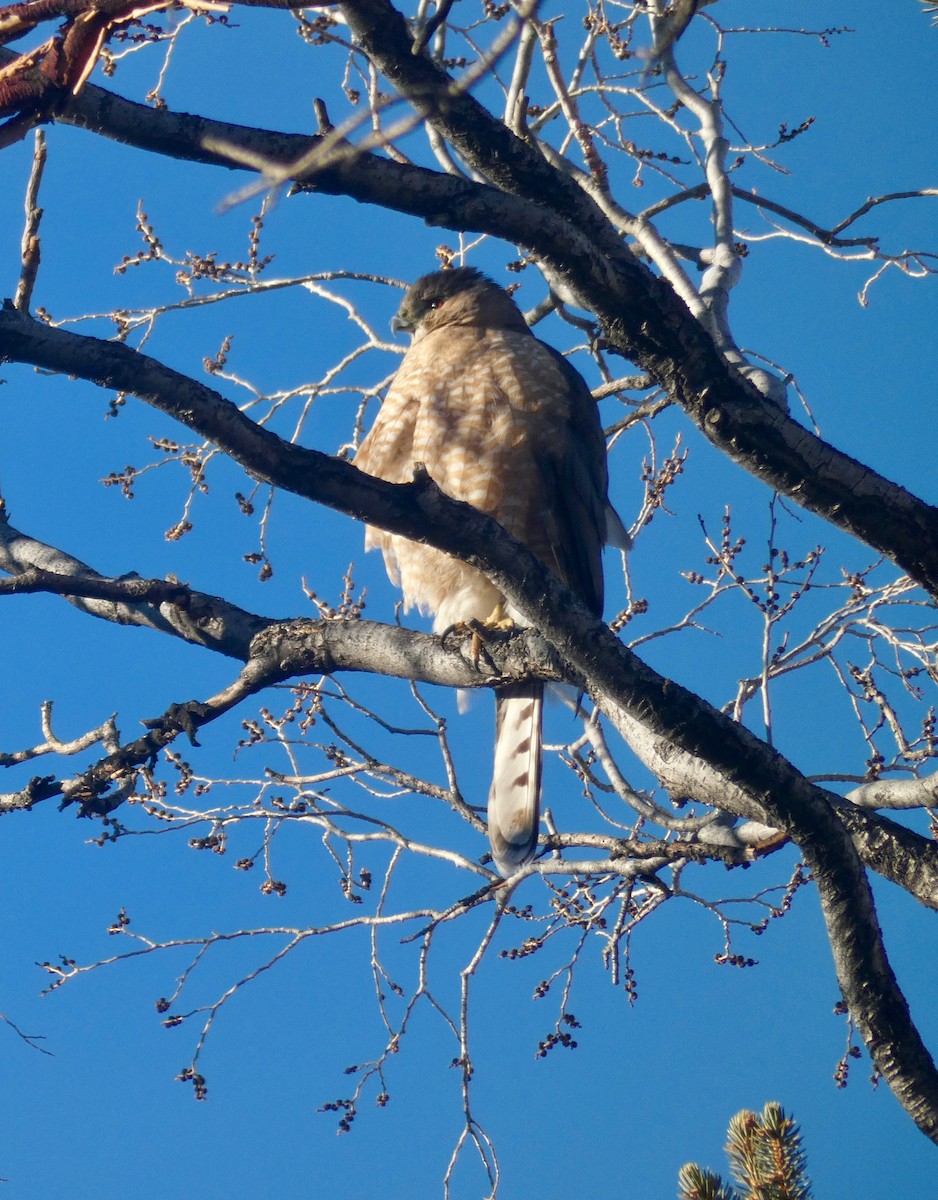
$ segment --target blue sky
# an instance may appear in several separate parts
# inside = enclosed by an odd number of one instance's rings
[[[434,1196],[461,1122],[454,1045],[438,1015],[424,1006],[389,1069],[391,1103],[379,1111],[367,1097],[351,1135],[336,1137],[336,1116],[316,1109],[351,1090],[343,1069],[379,1054],[383,1043],[362,933],[311,940],[239,993],[220,1015],[203,1060],[210,1096],[202,1105],[173,1076],[189,1061],[197,1028],[162,1029],[154,1002],[172,991],[185,956],[148,957],[92,973],[39,1000],[46,976],[33,964],[65,954],[86,962],[116,952],[105,930],[123,905],[141,935],[195,937],[212,930],[321,923],[349,915],[315,832],[290,828],[275,840],[275,871],[289,883],[286,897],[260,895],[258,877],[231,869],[260,840],[255,828],[240,829],[227,856],[192,851],[183,836],[142,835],[99,848],[95,828],[49,806],[2,820],[0,1010],[52,1053],[43,1056],[0,1025],[0,1069],[7,1102],[0,1142],[0,1174],[18,1199],[219,1196]],[[900,1163],[903,1200],[932,1200],[937,1176],[935,1150],[858,1060],[844,1092],[830,1081],[847,1036],[814,891],[802,889],[788,917],[733,947],[760,962],[748,970],[715,965],[723,935],[713,916],[687,902],[667,904],[634,935],[635,1004],[611,984],[595,949],[583,957],[569,1007],[580,1022],[577,1049],[534,1055],[557,1015],[556,995],[532,1002],[532,990],[574,944],[516,962],[491,956],[475,982],[475,1114],[497,1145],[507,1200],[598,1190],[618,1200],[672,1197],[679,1166],[691,1159],[722,1170],[725,1126],[735,1111],[777,1099],[801,1120],[817,1197],[894,1197]],[[99,483],[108,473],[155,459],[147,436],[179,436],[172,423],[133,401],[107,421],[107,395],[92,387],[4,366],[0,391],[0,482],[14,524],[109,573],[169,574],[267,615],[310,615],[299,580],[332,599],[352,558],[373,619],[392,620],[395,595],[351,520],[277,496],[268,532],[275,577],[262,585],[244,556],[257,548],[258,531],[231,500],[244,478],[224,463],[212,464],[210,495],[196,498],[189,536],[167,543],[163,533],[182,513],[188,484],[176,467],[148,473],[130,503]],[[938,37],[913,0],[845,5],[774,1],[756,6],[765,25],[855,27],[828,39],[762,34],[728,38],[727,111],[754,143],[816,116],[809,133],[773,153],[789,173],[747,166],[742,180],[828,226],[879,192],[936,186],[934,113]],[[934,456],[936,282],[890,272],[857,304],[870,264],[836,262],[814,246],[754,241],[732,307],[738,340],[794,373],[826,438],[932,502],[938,498]],[[116,276],[113,267],[140,247],[133,228],[139,200],[174,258],[191,251],[241,258],[254,205],[218,210],[242,176],[159,160],[67,128],[49,128],[42,266],[34,300],[58,318],[180,300],[174,266],[155,262]],[[38,704],[53,698],[59,737],[74,736],[117,711],[125,737],[171,702],[209,693],[232,679],[233,665],[151,633],[94,622],[52,597],[5,598],[0,629],[0,751],[39,742]],[[312,128],[311,98],[328,87],[285,15],[237,9],[236,29],[189,27],[169,70],[164,94],[170,108],[296,132]],[[195,377],[226,334],[235,335],[228,370],[264,391],[301,387],[355,340],[344,312],[299,288],[161,318],[147,351]],[[677,618],[694,598],[681,573],[705,558],[697,514],[715,534],[727,502],[756,566],[767,538],[769,496],[703,442],[680,414],[658,422],[661,449],[679,433],[691,453],[685,473],[633,554],[633,582],[652,605],[644,633]],[[263,248],[278,279],[327,270],[362,271],[407,281],[434,266],[434,247],[457,236],[333,197],[280,198],[267,219]],[[709,614],[714,635],[680,634],[642,647],[653,666],[721,704],[758,660],[758,626],[744,609],[727,604]],[[862,771],[863,746],[829,679],[794,680],[776,693],[780,746],[805,772]],[[893,887],[874,884],[891,957],[927,1043],[938,1046],[929,916]],[[0,155],[0,261],[4,295],[15,290],[29,143]],[[936,199],[922,199],[882,207],[859,226],[893,249],[935,247]],[[830,580],[873,557],[801,514],[781,516],[781,539],[797,555],[821,541]],[[484,700],[450,731],[467,796],[487,789],[490,710]],[[714,899],[786,881],[797,857],[789,850],[744,874],[691,868],[684,886]],[[431,954],[432,979],[449,1009],[482,925],[470,919],[448,929]],[[231,984],[264,957],[257,939],[210,955],[193,989],[193,1005]],[[350,393],[318,402],[302,432],[303,443],[332,452],[348,437],[358,398]],[[644,436],[635,432],[611,456],[616,501],[628,521],[637,512]],[[262,760],[230,756],[238,722],[205,733],[198,771],[255,778]],[[476,856],[482,843],[432,806],[399,802],[399,818]],[[464,896],[472,882],[435,864],[404,876],[414,903]],[[405,685],[345,680],[356,696],[386,705],[402,723],[420,720]],[[138,99],[155,81],[156,55],[140,54],[103,85]],[[341,284],[384,331],[400,293],[372,285]],[[547,795],[560,823],[586,818],[560,769],[549,769]],[[663,229],[674,238],[706,238],[704,210],[685,205]],[[394,358],[372,352],[349,375],[350,384],[368,384],[393,370]],[[388,936],[385,961],[412,987],[417,955]],[[484,1196],[484,1179],[468,1158],[454,1181],[454,1200]],[[516,250],[489,242],[471,258],[498,275]],[[752,19],[752,4],[722,0],[713,11],[728,27]],[[538,332],[566,349],[571,331],[553,317]],[[545,885],[531,879],[517,901],[544,907]],[[623,183],[625,201],[636,207],[657,195],[651,176],[640,199]],[[562,712],[551,714],[549,737],[571,737]],[[756,213],[739,206],[737,226],[761,229]],[[611,558],[609,611],[623,599]],[[710,36],[689,34],[683,64]],[[501,935],[507,947],[530,931],[517,925]],[[541,298],[535,279],[525,280],[524,303]],[[243,402],[244,389],[222,380],[224,394]],[[273,426],[287,433],[299,408]],[[108,336],[105,322],[76,328]],[[451,697],[428,693],[449,714]]]

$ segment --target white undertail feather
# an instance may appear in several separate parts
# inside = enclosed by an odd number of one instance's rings
[[[541,783],[543,682],[528,681],[496,691],[496,728],[493,775],[488,805],[488,827],[493,863],[502,877],[508,877],[534,857],[537,842]]]

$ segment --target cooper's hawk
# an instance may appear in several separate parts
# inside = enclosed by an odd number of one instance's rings
[[[353,461],[364,471],[395,483],[411,480],[415,463],[422,463],[442,491],[489,514],[530,549],[599,615],[603,601],[601,547],[607,540],[626,548],[629,537],[608,502],[605,443],[596,405],[584,380],[560,354],[533,336],[509,294],[475,269],[464,267],[422,276],[407,292],[391,328],[412,331],[413,339],[372,428]],[[529,860],[535,852],[539,819],[543,683],[531,680],[497,689],[494,767],[488,806],[489,837],[495,867],[505,877]],[[402,587],[405,604],[433,614],[435,633],[461,622],[490,620],[495,612],[524,624],[490,581],[476,569],[436,549],[369,526],[365,548],[381,547],[390,578]]]

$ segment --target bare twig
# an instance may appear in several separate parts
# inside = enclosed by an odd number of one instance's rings
[[[40,247],[39,228],[44,211],[38,206],[38,195],[47,156],[45,136],[43,130],[36,130],[33,161],[25,198],[26,221],[21,246],[21,273],[14,299],[14,305],[18,310],[29,311],[40,263]]]

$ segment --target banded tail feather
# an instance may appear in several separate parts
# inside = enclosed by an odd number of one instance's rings
[[[488,804],[488,827],[492,857],[496,870],[504,877],[510,876],[534,856],[537,843],[541,786],[543,682],[527,681],[496,691],[496,730],[493,775]]]

